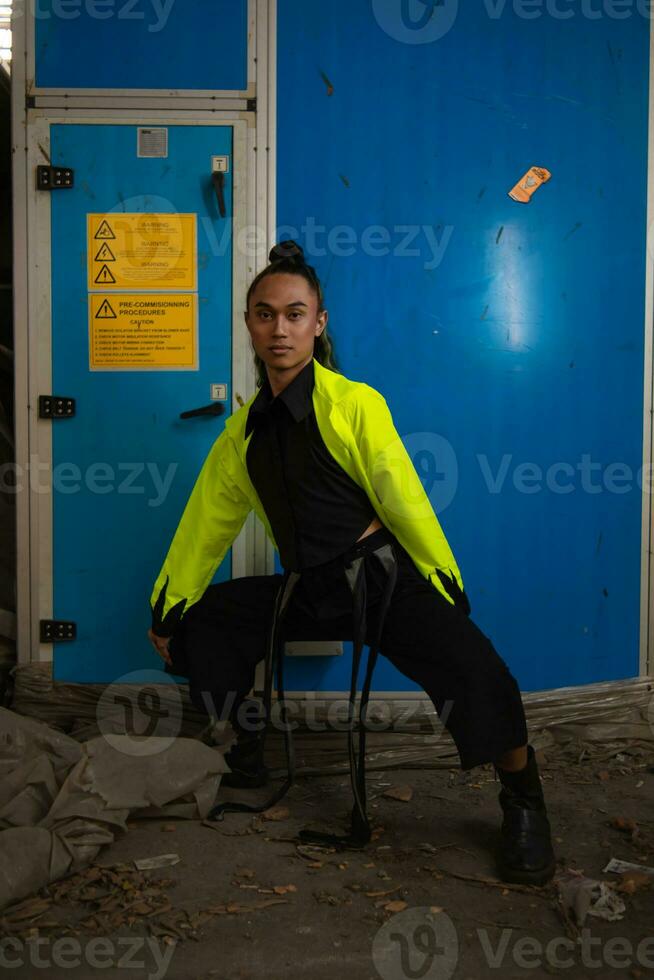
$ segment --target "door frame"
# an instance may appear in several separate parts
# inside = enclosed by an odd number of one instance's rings
[[[180,108],[193,109],[211,108],[221,102],[221,108],[241,108],[246,100],[256,96],[258,71],[257,58],[257,32],[262,8],[268,6],[268,0],[247,0],[247,57],[246,90],[215,89],[210,90],[94,88],[90,87],[69,89],[62,87],[39,87],[34,83],[36,78],[36,10],[33,4],[25,3],[24,16],[27,44],[19,49],[25,52],[26,60],[27,95],[33,98],[36,106],[60,106],[64,97],[68,106],[75,107],[113,108],[125,99],[142,109],[163,109],[174,104]]]
[[[648,130],[647,196],[645,286],[644,361],[643,434],[643,474],[651,473],[654,462],[654,431],[652,419],[654,408],[654,345],[653,341],[654,325],[654,23],[650,22]],[[654,624],[654,570],[653,565],[654,543],[654,493],[642,491],[642,503],[640,629],[640,677],[654,674],[653,630]]]
[[[255,391],[254,365],[242,316],[242,301],[249,282],[256,273],[259,257],[248,256],[237,247],[250,226],[258,226],[254,143],[256,138],[253,115],[240,112],[189,113],[184,111],[152,112],[116,110],[101,113],[79,110],[65,113],[34,109],[28,122],[26,164],[27,174],[34,174],[36,165],[50,158],[50,125],[124,125],[227,126],[233,129],[234,211],[232,241],[232,363],[231,412],[236,411]],[[35,192],[28,195],[26,214],[30,261],[27,285],[28,350],[24,351],[27,382],[23,385],[29,407],[27,426],[17,450],[17,461],[25,474],[28,461],[36,457],[43,472],[38,478],[39,485],[51,484],[52,464],[52,423],[37,419],[38,395],[52,392],[51,287],[51,195]],[[23,590],[19,601],[21,640],[18,650],[18,662],[52,662],[54,645],[40,643],[39,620],[53,617],[53,495],[30,486],[29,492],[16,495],[30,500],[28,537],[24,535],[25,523],[21,522],[19,550],[28,552],[29,575],[23,575]],[[250,515],[232,550],[232,577],[255,574],[257,566],[266,565],[267,555],[261,553],[262,539],[254,517]]]
[[[254,196],[252,192],[251,154],[248,145],[253,137],[253,127],[237,114],[216,113],[189,117],[189,113],[125,113],[122,109],[100,115],[77,111],[61,115],[37,110],[30,121],[27,160],[28,173],[35,173],[36,165],[50,158],[50,125],[174,125],[230,127],[233,131],[233,162],[232,305],[231,340],[232,344],[230,410],[234,413],[255,390],[254,370],[240,300],[245,294],[251,271],[246,254],[240,254],[237,243],[253,220]],[[52,393],[51,270],[51,194],[41,192],[30,195],[27,208],[28,240],[32,242],[28,297],[28,321],[30,328],[28,397],[30,406],[37,408],[39,394]],[[30,477],[31,515],[30,551],[31,625],[32,643],[30,657],[22,649],[19,662],[52,662],[54,645],[40,643],[39,620],[53,618],[53,492],[42,492],[33,486]],[[52,426],[59,423],[39,420],[35,409],[29,412],[29,457],[39,462],[38,484],[51,486],[52,460]],[[252,514],[232,548],[232,577],[254,573],[255,558],[253,518]]]

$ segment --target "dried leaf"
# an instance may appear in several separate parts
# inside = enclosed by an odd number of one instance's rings
[[[288,808],[283,806],[274,806],[263,812],[262,816],[264,820],[275,821],[279,821],[287,819],[290,816],[290,812]]]
[[[280,886],[274,886],[273,890],[275,894],[279,895],[283,895],[292,892],[297,892],[297,888],[293,883],[288,885]]]
[[[396,785],[398,786],[393,786],[383,792],[382,796],[404,802],[409,802],[413,796],[413,788],[408,785]]]
[[[616,817],[611,821],[611,825],[615,828],[623,832],[630,833],[634,836],[638,834],[638,827],[635,821],[629,818],[621,817]]]
[[[637,891],[650,888],[654,879],[650,876],[641,872],[629,871],[620,876],[620,881],[617,886],[617,891],[628,894],[633,894]]]
[[[397,913],[403,911],[408,907],[408,903],[404,901],[394,901],[388,903],[384,905],[384,909],[389,912],[393,913]]]

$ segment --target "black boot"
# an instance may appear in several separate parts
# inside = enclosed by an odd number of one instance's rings
[[[233,788],[253,788],[265,786],[269,780],[269,771],[263,762],[263,733],[260,729],[260,720],[256,727],[258,730],[252,731],[250,726],[246,729],[242,727],[237,717],[231,717],[231,723],[237,735],[237,740],[225,754],[224,758],[230,768],[231,772],[223,774],[221,780],[221,786]],[[250,713],[249,720],[253,720]]]
[[[504,813],[498,859],[500,876],[504,881],[531,885],[543,885],[553,876],[556,862],[552,846],[550,827],[546,811],[546,807],[533,748],[529,744],[527,765],[524,769],[514,772],[495,767],[503,786],[498,797]]]

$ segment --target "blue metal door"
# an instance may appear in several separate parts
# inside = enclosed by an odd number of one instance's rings
[[[159,158],[138,157],[136,125],[65,124],[51,126],[51,164],[75,168],[74,188],[51,194],[53,393],[76,398],[76,416],[53,423],[53,617],[77,623],[77,639],[55,645],[53,675],[58,681],[109,682],[131,670],[152,666],[153,654],[146,638],[151,587],[201,464],[223,426],[231,399],[232,331],[232,126],[167,126],[167,155]],[[158,295],[164,307],[172,295],[185,297],[183,306],[197,309],[197,349],[190,369],[146,368],[118,363],[113,369],[91,369],[89,343],[89,305],[107,282],[108,316],[127,294],[137,301],[143,282],[123,289],[112,286],[111,263],[90,294],[88,280],[88,215],[105,215],[110,223],[133,214],[195,216],[197,239],[187,256],[197,280],[181,292],[153,286],[142,291],[152,304]],[[224,177],[224,217],[212,178],[212,157],[228,157],[230,170]],[[213,396],[225,401],[225,414],[180,420],[180,413],[210,404]],[[217,581],[231,577],[230,553],[217,573]],[[215,384],[225,384],[225,391],[211,391]]]

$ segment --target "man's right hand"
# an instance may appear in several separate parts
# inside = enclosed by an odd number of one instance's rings
[[[169,650],[170,637],[160,637],[153,633],[152,629],[148,629],[147,634],[153,646],[159,655],[168,665],[172,666],[172,662]]]

